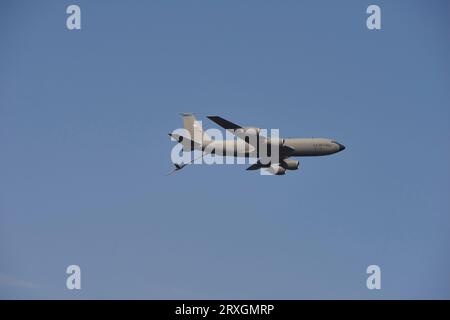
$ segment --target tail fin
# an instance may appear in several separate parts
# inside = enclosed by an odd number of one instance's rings
[[[197,121],[193,114],[187,113],[182,113],[183,121],[184,128],[189,132],[191,136],[191,140],[195,143],[202,145],[204,143],[202,142],[210,141],[210,137],[205,133],[203,131],[202,127],[201,122]]]

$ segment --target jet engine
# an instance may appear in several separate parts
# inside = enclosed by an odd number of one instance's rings
[[[292,160],[286,159],[287,160],[283,160],[280,164],[284,169],[289,170],[297,170],[299,167],[300,162],[296,160]]]
[[[272,165],[268,168],[268,172],[274,175],[284,175],[286,171],[286,169],[278,165]]]
[[[242,127],[244,128],[239,128],[235,130],[235,133],[240,135],[255,136],[259,136],[261,131],[261,129],[260,128],[252,127]]]

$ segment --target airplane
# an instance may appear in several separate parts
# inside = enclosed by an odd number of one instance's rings
[[[260,134],[262,129],[254,127],[243,127],[229,121],[219,116],[208,116],[207,118],[234,135],[237,139],[219,140],[211,139],[209,135],[203,131],[201,124],[192,113],[182,113],[184,130],[187,134],[182,135],[174,132],[169,134],[172,139],[183,145],[183,151],[201,150],[202,154],[201,158],[207,154],[251,158],[257,161],[246,170],[266,170],[269,175],[284,175],[287,170],[297,170],[301,162],[288,158],[295,157],[327,156],[345,150],[345,146],[335,140],[324,138],[290,138],[280,139],[268,138]],[[188,165],[193,163],[195,159],[187,163],[175,164],[175,169],[168,174],[182,169]]]

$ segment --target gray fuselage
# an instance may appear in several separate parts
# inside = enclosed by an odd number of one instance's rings
[[[284,139],[280,139],[277,145],[279,148],[279,157],[282,159],[290,157],[323,156],[333,154],[341,151],[345,149],[345,146],[333,140],[324,138],[288,138]],[[272,152],[270,143],[258,141],[258,149],[248,144],[243,139],[238,139],[232,140],[209,141],[203,144],[203,150],[210,150],[212,154],[214,154],[226,156],[260,158],[262,153],[267,151],[268,149],[269,157]]]
[[[333,140],[324,138],[288,138],[283,140],[285,145],[295,150],[288,156],[321,156],[328,155],[336,153],[345,149],[345,146]]]

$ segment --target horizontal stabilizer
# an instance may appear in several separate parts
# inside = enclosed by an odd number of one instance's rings
[[[183,151],[202,150],[202,144],[194,141],[186,137],[182,136],[178,134],[173,133],[169,133],[169,136],[176,141],[182,144],[183,146]]]

